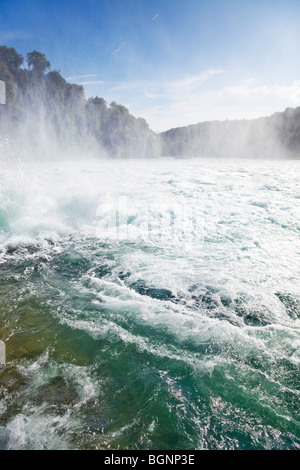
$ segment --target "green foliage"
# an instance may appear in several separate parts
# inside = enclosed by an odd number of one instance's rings
[[[59,146],[92,149],[100,154],[104,153],[115,157],[148,156],[158,155],[159,139],[151,130],[145,120],[132,116],[126,107],[113,101],[108,108],[106,101],[100,97],[85,99],[84,90],[81,85],[68,83],[57,70],[46,72],[51,66],[44,54],[35,50],[26,54],[28,68],[21,68],[24,59],[12,48],[0,46],[0,79],[6,83],[7,95],[6,119],[12,123],[14,130],[19,129],[34,146],[38,141],[43,139],[45,135],[50,136],[51,145],[57,144]]]
[[[103,98],[97,96],[86,100],[83,87],[79,85],[68,83],[57,70],[46,72],[51,66],[44,54],[34,50],[26,55],[28,68],[22,68],[24,59],[15,49],[2,45],[0,49],[0,79],[6,83],[6,105],[1,105],[1,129],[9,127],[14,130],[19,129],[34,146],[39,137],[50,136],[51,145],[89,149],[100,154],[105,153],[113,157],[145,156],[150,157],[162,155],[205,157],[236,157],[247,156],[253,158],[264,156],[271,157],[287,154],[298,158],[300,150],[300,108],[289,108],[283,112],[264,118],[248,121],[203,122],[199,124],[170,130],[159,135],[152,132],[144,119],[134,117],[126,107],[113,101],[109,106]]]
[[[50,71],[46,76],[47,87],[50,93],[52,92],[54,94],[64,91],[66,86],[66,81],[57,70],[53,71]]]
[[[43,75],[47,69],[49,69],[51,65],[49,61],[46,59],[45,54],[35,51],[26,54],[27,59],[27,63],[30,70],[39,75]]]
[[[267,117],[250,120],[218,121],[204,122],[197,124],[169,130],[160,134],[163,154],[178,157],[187,156],[191,157],[254,158],[299,158],[300,146],[300,107],[296,108],[288,108],[283,112],[279,112]]]
[[[102,98],[100,98],[97,96],[94,98],[89,98],[87,102],[88,105],[91,105],[96,106],[100,108],[104,106],[105,108],[107,105],[106,101]]]
[[[20,67],[23,63],[23,59],[22,55],[18,54],[16,50],[13,48],[9,48],[5,46],[0,46],[0,62],[4,63],[7,67],[9,71],[10,72],[14,74]]]

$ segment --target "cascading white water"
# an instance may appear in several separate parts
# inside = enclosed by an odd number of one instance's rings
[[[0,338],[6,343],[8,364],[2,373],[3,389],[0,411],[0,448],[205,448],[300,448],[300,432],[297,420],[297,402],[299,398],[300,292],[300,210],[299,161],[184,160],[167,158],[158,160],[68,161],[2,165],[0,185],[0,274],[1,315]]]

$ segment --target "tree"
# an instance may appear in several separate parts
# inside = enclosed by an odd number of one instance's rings
[[[100,99],[97,95],[96,97],[92,97],[88,99],[88,104],[94,105],[100,107],[106,107],[107,105],[106,101],[101,97]]]
[[[9,71],[10,72],[14,74],[20,67],[23,63],[23,59],[22,55],[18,54],[16,50],[13,48],[9,48],[6,46],[0,46],[0,62],[4,63],[7,67]]]
[[[45,54],[41,53],[37,51],[32,51],[34,52],[28,53],[26,54],[27,60],[27,62],[29,69],[36,73],[38,75],[43,75],[47,69],[49,69],[51,66],[50,62],[47,60]]]
[[[81,85],[66,83],[66,103],[72,107],[73,109],[77,109],[83,106],[84,102],[85,102],[84,89],[82,85]]]
[[[114,101],[110,103],[110,106],[111,110],[116,111],[121,114],[124,115],[129,115],[129,110],[124,106],[119,104]]]
[[[61,75],[58,71],[55,70],[50,72],[46,75],[46,79],[47,91],[50,96],[58,98],[63,99],[66,89],[66,81]]]

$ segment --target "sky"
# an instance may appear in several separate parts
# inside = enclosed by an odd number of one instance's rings
[[[135,117],[144,117],[154,132],[160,132],[173,128],[210,120],[249,119],[269,115],[287,108],[300,106],[300,0],[0,0],[0,45],[13,47],[26,58],[26,53],[35,50],[44,53],[51,64],[51,70],[58,70],[69,83],[83,84],[86,98],[98,96],[104,98],[108,105],[113,101],[126,106]]]

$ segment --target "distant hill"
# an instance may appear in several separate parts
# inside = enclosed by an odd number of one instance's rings
[[[252,120],[212,121],[169,130],[160,134],[153,132],[145,120],[131,115],[128,109],[120,104],[113,102],[108,105],[104,99],[97,97],[86,99],[83,87],[66,81],[57,70],[51,71],[51,64],[42,53],[35,51],[26,54],[27,67],[24,66],[24,58],[13,48],[0,45],[0,81],[5,83],[6,94],[4,98],[2,82],[0,105],[0,138],[12,137],[28,155],[43,155],[47,158],[62,155],[103,157],[117,158],[174,156],[178,157],[214,157],[233,158],[237,157],[260,158],[300,158],[300,107],[294,109],[290,108],[270,116]]]
[[[198,157],[213,157],[234,158],[238,157],[255,158],[280,158],[284,157],[295,158],[300,158],[300,107],[287,109],[283,112],[278,112],[270,116],[251,120],[214,121],[201,123],[184,127],[171,129],[160,134],[162,145],[162,155],[179,157],[183,156]]]

